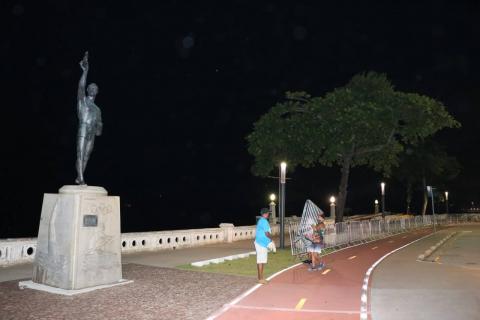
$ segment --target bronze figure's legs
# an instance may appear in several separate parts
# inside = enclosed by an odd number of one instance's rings
[[[93,149],[94,143],[93,136],[91,140],[86,140],[85,143],[85,149],[82,166],[83,166],[83,169],[82,176],[87,166],[87,163],[90,157],[91,153]]]
[[[75,182],[80,185],[84,185],[85,183],[83,178],[83,174],[84,170],[83,165],[84,151],[85,137],[81,136],[79,136],[77,140],[77,159],[76,163],[77,175]]]
[[[84,178],[84,173],[91,153],[93,149],[94,143],[94,139],[90,140],[83,136],[79,136],[77,142],[77,159],[76,163],[77,175],[75,182],[80,185],[86,185]]]

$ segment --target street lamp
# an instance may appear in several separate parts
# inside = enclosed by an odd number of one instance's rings
[[[385,215],[385,184],[386,186],[385,182],[381,182],[380,187],[381,185],[381,197],[382,213],[382,217],[386,216]]]
[[[374,213],[377,214],[379,213],[379,202],[376,198],[374,201]]]
[[[446,214],[449,214],[449,207],[448,198],[449,192],[447,191],[445,191],[445,196],[446,210]]]
[[[280,176],[279,174],[280,180],[279,205],[280,227],[280,248],[283,249],[285,248],[284,239],[284,231],[285,225],[284,227],[285,213],[285,191],[286,173],[286,169],[287,165],[286,162],[281,162],[280,167]]]
[[[434,197],[433,190],[436,189],[431,186],[427,186],[427,191],[429,196],[430,195],[431,196],[432,208],[432,212],[433,224],[434,232],[436,232],[436,221],[435,214],[434,201]]]
[[[335,209],[336,205],[335,202],[336,200],[334,196],[332,196],[329,198],[330,204],[330,217],[335,223]]]
[[[269,197],[270,201],[270,210],[271,214],[270,219],[273,225],[277,223],[276,214],[276,206],[275,202],[276,198],[275,194],[271,193]]]

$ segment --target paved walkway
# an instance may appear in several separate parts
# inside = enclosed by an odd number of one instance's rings
[[[255,278],[223,275],[173,269],[172,266],[244,252],[252,251],[252,240],[179,250],[123,255],[125,278],[135,280],[133,284],[96,291],[72,297],[64,297],[26,289],[19,291],[17,281],[7,281],[0,284],[0,319],[204,319],[210,315],[216,319],[361,319],[361,306],[365,305],[369,320],[423,319],[435,320],[450,319],[480,319],[480,225],[446,228],[433,235],[428,228],[394,236],[341,250],[324,257],[327,267],[321,271],[308,272],[305,264],[299,264],[275,276],[268,285],[255,285]],[[31,264],[8,269],[0,268],[0,279],[6,280],[30,278]],[[448,234],[455,231],[459,232],[435,252],[427,262],[416,262],[417,256]],[[369,279],[368,286],[364,286],[365,276],[374,263],[384,258],[373,270]]]
[[[123,277],[134,281],[133,283],[68,297],[28,289],[20,290],[18,286],[18,280],[31,278],[32,264],[19,265],[0,269],[0,320],[8,319],[73,320],[117,319],[154,320],[191,320],[204,319],[233,299],[255,285],[257,279],[250,277],[218,274],[175,269],[171,267],[197,261],[253,251],[252,240],[241,241],[177,250],[127,254],[122,256],[123,270]]]
[[[205,260],[254,251],[253,240],[242,240],[230,243],[222,243],[190,248],[186,248],[182,249],[123,254],[122,259],[122,264],[132,263],[149,266],[170,268],[197,261]],[[7,281],[31,278],[33,267],[30,262],[25,264],[6,267],[0,267],[0,282]],[[287,236],[285,244],[290,242]],[[279,239],[275,239],[277,243]]]
[[[469,320],[480,319],[480,226],[471,225],[469,226],[450,228],[442,231],[428,239],[415,243],[408,247],[387,258],[377,267],[373,273],[371,292],[371,307],[373,320],[433,319],[438,320],[456,319]],[[455,231],[459,232],[430,256],[424,263],[416,260],[419,253],[433,245],[445,235]]]
[[[256,287],[256,290],[226,306],[221,312],[216,314],[213,318],[225,320],[230,319],[335,319],[360,319],[362,287],[366,272],[372,265],[376,261],[391,251],[431,234],[431,229],[424,229],[408,233],[401,234],[338,251],[324,257],[327,266],[325,270],[309,272],[306,265],[300,264],[288,270],[273,278],[269,284]]]
[[[29,289],[19,290],[17,281],[9,281],[0,283],[0,320],[136,320],[197,320],[204,319],[228,301],[234,298],[254,285],[256,281],[250,277],[244,277],[148,266],[133,264],[127,264],[122,267],[124,277],[135,282],[128,284],[94,291],[73,296],[65,296]]]

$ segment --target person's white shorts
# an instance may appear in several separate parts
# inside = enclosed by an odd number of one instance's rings
[[[257,264],[263,264],[267,263],[268,255],[268,250],[267,248],[260,245],[255,242],[254,242],[256,253]]]

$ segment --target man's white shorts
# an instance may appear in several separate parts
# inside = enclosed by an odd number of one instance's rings
[[[267,263],[268,254],[268,250],[267,248],[260,245],[255,242],[254,241],[256,252],[257,264],[263,264]]]

